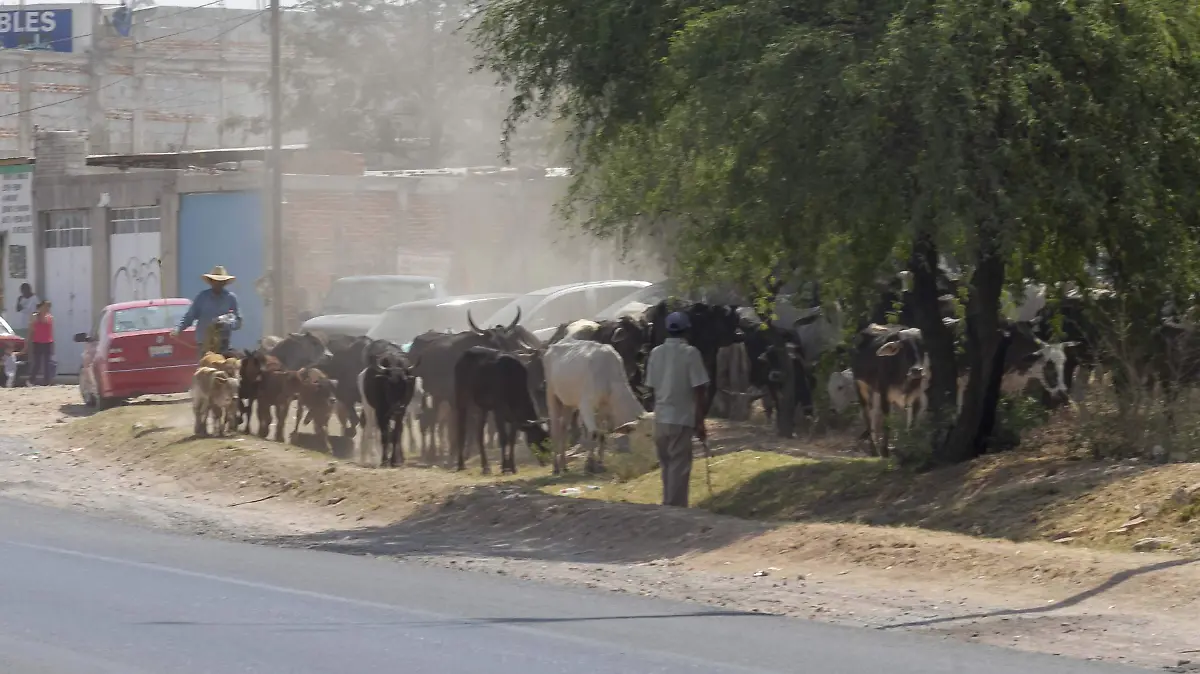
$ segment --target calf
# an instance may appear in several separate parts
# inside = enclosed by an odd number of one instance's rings
[[[331,452],[327,429],[330,418],[334,408],[334,398],[338,384],[337,380],[330,379],[318,368],[303,368],[296,373],[296,395],[297,399],[296,422],[293,432],[293,445],[298,435],[302,417],[307,411],[307,416],[304,416],[303,423],[313,423],[317,440],[323,450]]]
[[[267,438],[274,412],[275,422],[275,441],[284,443],[284,430],[290,409],[299,382],[296,373],[284,371],[278,360],[268,355],[259,374],[257,414],[259,425],[259,437]]]
[[[548,436],[538,417],[531,391],[541,389],[541,383],[536,373],[540,368],[534,361],[527,366],[524,360],[535,361],[536,355],[525,354],[525,358],[488,347],[476,346],[464,352],[455,366],[455,396],[456,428],[454,442],[458,471],[465,468],[465,448],[469,419],[476,421],[482,473],[486,474],[490,472],[483,440],[485,418],[491,413],[499,439],[502,473],[516,473],[515,446],[517,431],[523,431],[528,445],[535,455],[542,452]]]
[[[255,404],[259,399],[259,392],[264,371],[269,357],[261,350],[252,352],[247,352],[240,362],[240,369],[239,376],[240,382],[238,394],[240,415],[244,420],[246,433],[251,433],[251,419]]]
[[[359,462],[368,463],[368,455],[374,453],[373,445],[377,433],[381,447],[379,463],[381,467],[388,465],[393,466],[404,461],[400,437],[405,414],[414,392],[413,377],[406,357],[399,347],[376,347],[375,343],[367,351],[367,365],[358,376],[359,393],[363,404],[363,430],[359,445]]]
[[[591,472],[602,470],[604,445],[598,418],[606,418],[615,433],[629,433],[635,426],[644,409],[630,388],[620,356],[613,347],[588,341],[564,341],[546,348],[543,357],[546,376],[546,396],[555,453],[554,458],[554,473],[558,474],[566,469],[566,451],[568,427],[573,413],[577,411],[586,430],[594,436],[599,436],[598,458],[589,447],[586,469]]]
[[[929,359],[919,330],[899,325],[881,325],[872,323],[857,334],[852,355],[852,370],[859,399],[873,453],[880,456],[889,456],[886,417],[892,404],[906,410],[906,423],[909,428],[925,411],[929,381]]]
[[[215,428],[218,435],[223,436],[227,433],[229,414],[235,409],[237,385],[237,379],[220,370],[210,367],[200,367],[194,373],[191,393],[195,420],[194,429],[195,436],[208,436],[207,420],[211,416],[215,423]]]

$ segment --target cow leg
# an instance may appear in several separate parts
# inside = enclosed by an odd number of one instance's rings
[[[259,425],[258,436],[264,439],[268,437],[272,413],[272,405],[267,401],[260,399],[257,406],[257,414]]]
[[[398,418],[396,422],[396,429],[394,433],[393,446],[392,466],[402,465],[406,462],[402,447],[403,434],[401,432],[401,427],[404,423],[407,413],[407,405],[403,405],[400,409]]]
[[[348,406],[340,400],[335,402],[334,411],[342,428],[342,433],[343,437],[354,438],[356,434],[353,427],[356,417],[352,406]]]
[[[889,430],[888,417],[890,413],[890,400],[886,393],[880,395],[880,412],[879,419],[881,427],[881,440],[878,449],[878,455],[882,458],[887,458],[890,456],[889,441]]]
[[[382,411],[376,410],[376,418],[380,441],[381,445],[378,466],[385,467],[388,461],[391,438],[391,427],[392,417],[391,410],[384,410]]]
[[[604,472],[604,456],[606,441],[607,441],[606,434],[599,434],[597,441],[597,461],[593,467],[595,472]]]
[[[251,426],[251,422],[254,410],[255,397],[250,397],[242,401],[243,409],[243,418],[245,425],[245,433],[249,435],[252,431]]]
[[[465,469],[464,447],[467,436],[467,422],[470,416],[465,404],[460,402],[454,405],[453,413],[455,418],[453,426],[450,430],[452,439],[451,457],[456,464],[456,470],[461,471]]]
[[[284,443],[284,433],[288,418],[291,405],[291,400],[286,398],[277,405],[276,413],[275,442]]]
[[[509,423],[505,422],[496,423],[500,453],[501,474],[515,473],[515,468],[511,466],[509,452],[510,444]]]
[[[566,422],[569,418],[569,414],[557,397],[551,393],[547,398],[547,407],[550,425],[552,452],[552,471],[554,475],[559,475],[565,470],[566,460],[567,426]]]
[[[220,437],[224,437],[226,434],[226,428],[222,405],[210,405],[209,408],[216,434]]]
[[[291,437],[291,442],[295,444],[298,436],[299,428],[301,424],[301,419],[306,409],[303,399],[298,398],[296,402],[296,419]]]
[[[364,397],[362,425],[362,433],[359,439],[357,462],[361,465],[367,465],[368,458],[368,454],[373,451],[371,446],[376,427],[375,418],[376,411],[372,405],[368,403]]]
[[[490,468],[487,457],[485,442],[484,443],[486,432],[485,425],[489,418],[489,412],[481,409],[480,411],[477,437],[479,445],[481,468],[482,475],[490,475]]]
[[[207,435],[207,423],[208,411],[206,401],[200,397],[196,397],[193,401],[194,423],[194,436],[202,437]]]

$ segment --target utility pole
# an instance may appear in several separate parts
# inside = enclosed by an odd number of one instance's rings
[[[284,334],[283,295],[284,291],[282,210],[283,200],[282,177],[283,173],[282,158],[281,23],[279,0],[270,0],[271,65],[270,78],[270,148],[268,158],[268,166],[270,179],[269,200],[270,221],[269,225],[272,266],[271,295],[274,334]]]

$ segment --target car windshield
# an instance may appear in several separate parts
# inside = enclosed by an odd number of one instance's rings
[[[632,292],[600,311],[597,315],[597,320],[611,320],[616,318],[618,313],[629,304],[635,302],[649,305],[653,305],[670,296],[670,288],[663,284],[655,284]]]
[[[509,325],[515,317],[518,306],[522,315],[522,324],[525,325],[525,319],[536,305],[548,297],[549,293],[539,293],[537,294],[526,294],[514,300],[483,321],[479,320],[474,310],[471,312],[477,326],[484,329],[498,325]]]
[[[116,334],[147,330],[156,330],[171,329],[177,325],[188,309],[188,305],[182,304],[172,304],[168,305],[157,305],[117,310],[114,315],[113,324],[113,333]]]
[[[389,279],[343,279],[334,282],[326,299],[324,309],[324,314],[380,314],[396,304],[436,298],[436,285],[428,281]]]
[[[10,336],[15,334],[10,325],[0,316],[0,336]]]
[[[432,306],[410,307],[387,311],[378,326],[369,332],[369,336],[376,339],[386,339],[396,343],[406,343],[412,340],[415,336],[431,330],[442,330],[445,326],[438,325],[436,307]]]

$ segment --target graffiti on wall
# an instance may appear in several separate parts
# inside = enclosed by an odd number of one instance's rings
[[[153,257],[143,262],[137,257],[131,257],[125,264],[114,271],[111,284],[111,301],[115,303],[128,301],[157,298],[161,297],[161,264],[159,258]]]

